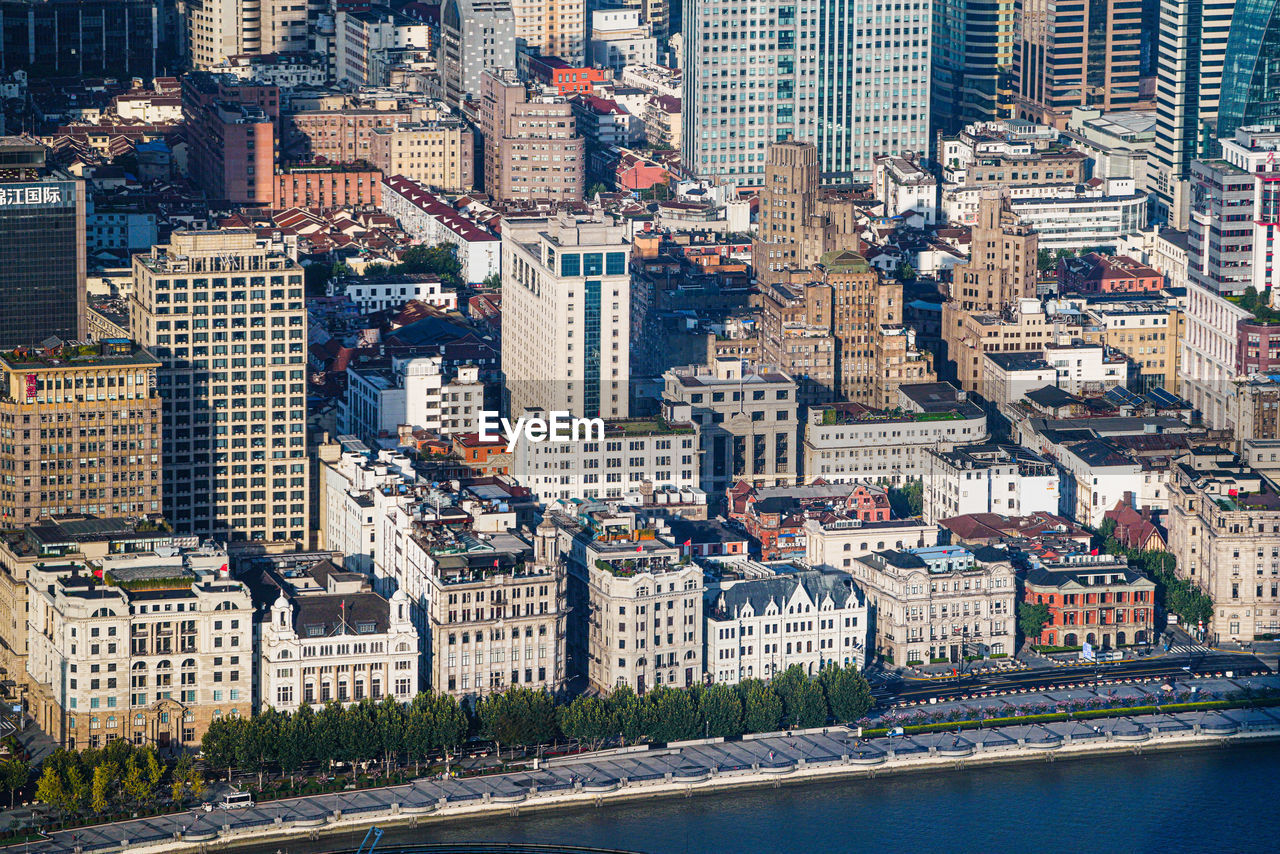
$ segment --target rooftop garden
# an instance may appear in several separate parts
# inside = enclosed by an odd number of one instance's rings
[[[595,561],[595,567],[616,577],[626,578],[646,573],[652,573],[665,572],[676,566],[684,567],[690,564],[692,559],[686,554],[675,560],[668,556],[645,558],[605,560],[600,558]]]
[[[115,586],[128,591],[162,590],[167,589],[185,589],[191,586],[193,579],[190,575],[167,576],[130,579],[122,579],[113,575],[110,571],[105,571],[103,577],[104,584]]]
[[[691,432],[691,426],[687,424],[673,424],[660,417],[653,418],[630,419],[606,422],[606,435],[619,435],[624,436],[685,433]]]
[[[928,413],[913,412],[898,408],[887,410],[869,410],[853,411],[843,410],[837,407],[822,410],[822,426],[836,426],[869,423],[897,421],[932,422],[963,420],[964,416],[956,411]]]
[[[1280,312],[1271,307],[1271,293],[1270,288],[1260,292],[1252,286],[1248,286],[1241,294],[1225,296],[1229,301],[1250,312],[1256,321],[1263,322],[1280,322]]]

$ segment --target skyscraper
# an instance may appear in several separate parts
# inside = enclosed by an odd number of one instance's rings
[[[471,98],[478,98],[482,90],[482,74],[490,68],[516,68],[516,24],[510,0],[445,0],[441,10],[438,64],[441,83],[449,103],[457,105]]]
[[[190,0],[186,5],[187,42],[192,65],[199,70],[211,68],[231,56],[306,51],[309,47],[308,22],[308,3],[281,4],[256,0]]]
[[[1189,198],[1188,183],[1192,160],[1216,152],[1219,99],[1226,46],[1235,0],[1163,0],[1160,9],[1156,97],[1157,119],[1155,144],[1149,163],[1150,181],[1158,217],[1166,218],[1172,227],[1185,231],[1188,227]]]
[[[40,176],[44,166],[44,148],[17,138],[0,138],[0,243],[0,349],[36,344],[53,335],[68,341],[86,338],[86,219],[83,181],[56,180]]]
[[[259,239],[251,229],[235,229],[212,232],[175,232],[168,243],[134,256],[130,320],[134,338],[159,358],[158,384],[163,403],[163,512],[179,531],[224,541],[303,541],[308,531],[308,462],[306,444],[306,315],[302,269],[279,243]]]
[[[1022,0],[1015,54],[1015,100],[1018,116],[1064,129],[1074,106],[1089,106],[1105,110],[1132,109],[1141,103],[1140,86],[1142,3],[1129,0]]]
[[[1015,0],[937,0],[933,5],[932,81],[932,122],[934,130],[950,134],[971,123],[1007,117],[1012,107],[1011,74],[1013,65]]]
[[[27,71],[32,78],[86,76],[137,76],[149,78],[162,73],[174,39],[162,33],[163,10],[159,0],[0,0],[0,71],[8,73],[21,69]]]
[[[629,245],[625,227],[610,225],[600,219],[566,213],[553,219],[507,220],[502,228],[503,316],[502,364],[512,419],[521,415],[526,408],[568,412],[577,417],[626,418],[629,412],[630,340],[630,299]]]
[[[798,4],[761,6],[756,18],[748,18],[740,0],[709,0],[691,5],[684,16],[684,110],[682,154],[686,167],[697,176],[752,186],[763,184],[767,145],[788,138],[816,143],[823,181],[871,180],[877,155],[929,149],[930,44],[932,23],[929,3],[913,0],[897,4],[872,3],[868,0],[805,0]]]
[[[1230,138],[1239,127],[1280,121],[1280,0],[1237,0],[1226,48],[1217,131],[1218,139]]]

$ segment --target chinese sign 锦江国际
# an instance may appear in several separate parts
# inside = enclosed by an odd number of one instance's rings
[[[13,206],[35,206],[60,205],[70,200],[70,194],[65,192],[66,188],[61,184],[39,183],[37,184],[0,185],[0,207]]]

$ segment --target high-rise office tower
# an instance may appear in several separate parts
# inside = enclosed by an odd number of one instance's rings
[[[1015,0],[939,0],[933,4],[932,79],[932,124],[934,130],[950,134],[957,132],[967,124],[1007,117],[1012,109],[1011,75],[1013,63],[1015,8]]]
[[[1155,143],[1149,162],[1149,185],[1152,189],[1157,217],[1166,218],[1172,227],[1186,231],[1189,221],[1189,178],[1192,160],[1217,152],[1219,96],[1227,41],[1236,0],[1163,0],[1160,9],[1156,95],[1157,121]]]
[[[307,326],[302,268],[288,255],[283,244],[259,239],[251,229],[232,229],[213,232],[175,232],[168,243],[134,256],[130,319],[133,337],[159,358],[158,384],[163,403],[163,512],[179,531],[224,541],[303,541],[308,535],[308,462],[306,444],[306,366]]]
[[[71,341],[86,338],[86,217],[83,181],[57,180],[44,176],[45,148],[18,138],[0,138],[0,349],[36,344],[52,336]]]
[[[482,76],[487,69],[516,67],[516,24],[510,0],[445,0],[441,10],[438,66],[441,83],[448,102],[455,105],[479,97],[482,90]]]
[[[1131,109],[1142,103],[1140,87],[1142,3],[1129,0],[1022,0],[1015,54],[1015,102],[1018,116],[1064,129],[1073,107],[1088,106],[1104,110]]]
[[[809,0],[797,4],[768,6],[745,23],[740,0],[706,0],[685,10],[683,33],[683,160],[688,170],[701,177],[755,187],[763,184],[768,144],[789,138],[816,143],[823,181],[871,180],[876,156],[929,149],[931,4],[915,0],[894,4],[855,0],[826,3]]]
[[[7,73],[23,69],[33,78],[87,76],[137,76],[148,78],[165,73],[163,66],[168,53],[162,28],[163,8],[159,0],[0,0],[0,71]]]
[[[629,411],[630,300],[629,243],[624,227],[610,225],[600,219],[566,213],[553,219],[512,220],[504,222],[502,233],[503,305],[503,338],[501,360],[513,420],[528,408],[567,412],[579,417],[626,418]]]
[[[1224,61],[1217,133],[1219,139],[1231,138],[1239,127],[1280,122],[1280,0],[1238,0],[1232,20]]]

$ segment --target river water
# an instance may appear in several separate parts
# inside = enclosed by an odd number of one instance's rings
[[[622,803],[602,807],[530,812],[520,816],[443,822],[418,828],[388,828],[378,851],[400,844],[480,841],[575,844],[658,854],[689,852],[761,852],[765,854],[845,854],[943,852],[950,854],[1132,852],[1242,854],[1280,851],[1280,743],[1077,759],[787,786]],[[280,842],[239,851],[261,854],[311,854],[359,847],[364,830],[305,842]]]

